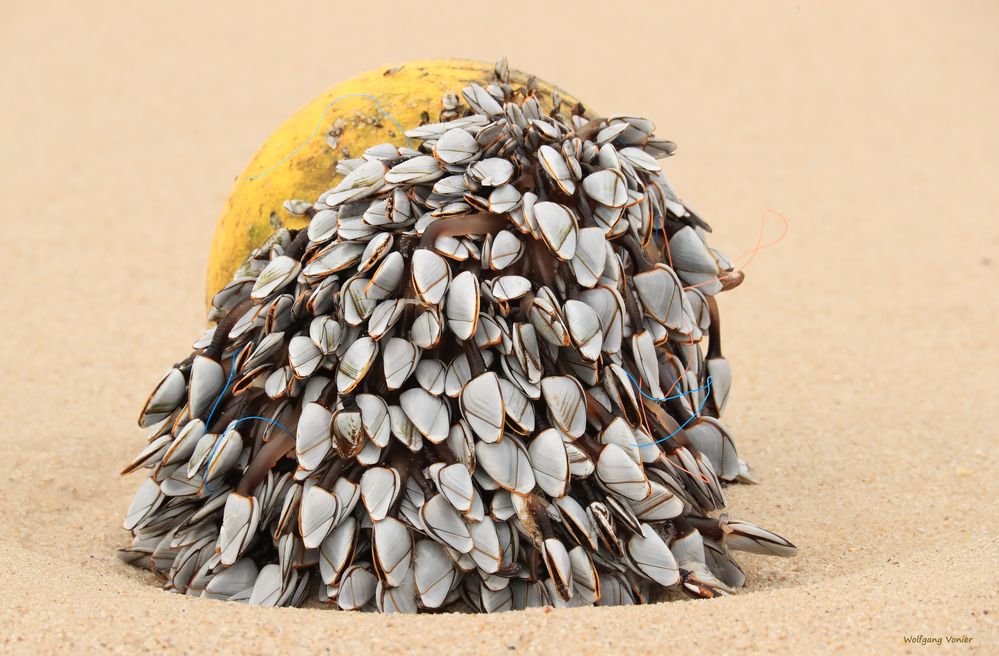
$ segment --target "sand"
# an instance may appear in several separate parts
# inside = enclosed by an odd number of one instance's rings
[[[41,4],[6,1],[0,14],[0,236],[3,246],[0,441],[5,466],[0,491],[0,652],[236,653],[596,653],[913,652],[936,649],[904,642],[905,636],[968,636],[972,641],[942,645],[956,652],[997,653],[997,410],[999,226],[999,42],[993,36],[999,10],[991,3],[739,3],[726,6],[578,3],[557,8],[511,1],[488,16],[475,7],[432,10],[427,2],[342,4],[325,2],[278,11],[239,3]],[[561,84],[603,111],[646,114],[681,148],[667,169],[679,191],[715,225],[715,244],[735,255],[753,246],[765,210],[777,210],[791,220],[788,238],[755,257],[743,288],[722,298],[726,351],[737,373],[727,420],[763,485],[730,487],[730,512],[790,536],[802,549],[793,561],[744,555],[750,587],[738,597],[641,607],[465,616],[378,617],[311,609],[259,609],[168,595],[149,576],[119,563],[113,551],[127,540],[118,525],[140,478],[116,475],[144,441],[133,420],[150,387],[203,329],[203,282],[210,234],[232,180],[271,129],[321,90],[351,73],[411,58],[453,56],[492,59],[505,52],[515,65]]]

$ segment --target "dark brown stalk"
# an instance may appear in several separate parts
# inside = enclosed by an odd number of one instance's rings
[[[718,520],[710,517],[705,517],[694,515],[687,515],[685,524],[690,527],[696,530],[703,536],[719,541],[724,537],[725,533]],[[677,520],[673,520],[674,526],[681,530],[681,526],[677,524]]]
[[[569,268],[569,264],[564,262],[559,264],[564,269],[564,274],[561,278],[565,286],[564,297],[567,300],[577,300],[581,292],[581,288],[577,282],[575,277]]]
[[[448,236],[455,237],[482,234],[493,234],[510,225],[507,215],[485,214],[480,213],[440,219],[432,223],[425,229],[420,241],[420,246],[424,248],[431,248],[438,238]]]
[[[297,260],[304,254],[309,243],[308,230],[304,229],[298,232],[283,254]]]
[[[337,399],[337,386],[335,378],[332,378],[322,389],[316,401],[318,403],[328,410],[331,410]]]
[[[295,433],[302,408],[300,405],[293,408],[292,412],[283,429],[276,426],[277,430],[251,457],[250,462],[240,482],[237,487],[237,491],[244,490],[243,494],[248,494],[261,482],[287,452],[295,448]],[[260,413],[264,416],[268,416],[273,410],[266,414]]]
[[[522,194],[535,189],[535,179],[532,171],[526,171],[517,178],[512,184]]]
[[[648,258],[646,253],[641,244],[630,233],[626,233],[616,240],[628,252],[631,257],[637,272],[643,272],[652,269],[654,266],[653,262]]]
[[[593,437],[584,434],[575,440],[572,444],[575,446],[595,462],[598,460],[604,445],[597,443]]]
[[[638,331],[644,330],[644,324],[642,318],[642,313],[634,296],[634,293],[630,285],[625,285],[621,291],[621,295],[625,304],[625,308],[632,326],[633,330]]]
[[[586,407],[587,417],[594,426],[601,430],[611,423],[615,416],[608,410],[588,392],[586,392]]]
[[[217,323],[216,328],[210,343],[203,352],[204,355],[218,362],[228,340],[228,335],[239,319],[249,310],[252,305],[251,299],[247,298],[237,304]]]
[[[654,442],[668,435],[673,435],[673,437],[658,444],[664,452],[671,453],[678,446],[689,446],[690,442],[685,432],[681,429],[678,421],[655,402],[642,398],[645,410],[645,417]]]
[[[431,447],[433,451],[439,458],[439,462],[443,462],[448,465],[455,464],[458,462],[457,458],[446,442],[438,443],[431,443]]]
[[[318,485],[327,490],[331,490],[336,480],[342,476],[350,467],[354,463],[353,459],[336,459],[321,479]]]
[[[596,226],[596,222],[593,218],[589,203],[584,194],[581,184],[577,185],[575,194],[576,198],[576,205],[579,209],[581,214],[581,223],[583,228],[592,227]]]
[[[528,498],[527,504],[532,518],[537,526],[543,538],[548,539],[555,537],[555,532],[548,511],[548,502],[542,499],[537,494],[531,494]]]
[[[487,371],[486,366],[481,351],[472,339],[462,342],[462,347],[467,359],[470,369],[471,377],[475,378]]]
[[[231,422],[251,413],[251,408],[260,398],[260,392],[256,391],[235,397],[227,404],[225,408],[206,430],[209,433],[218,433],[226,427]]]
[[[528,320],[530,310],[536,295],[529,290],[520,300],[517,308],[522,315],[524,320]],[[517,318],[512,315],[511,314],[511,319]]]
[[[601,124],[607,120],[603,118],[594,118],[575,131],[576,136],[583,140],[590,140],[599,132]]]
[[[281,459],[286,453],[295,447],[295,438],[287,433],[282,433],[264,444],[260,450],[248,466],[235,490],[236,493],[246,496],[266,477],[268,473]]]
[[[720,323],[719,312],[716,299],[712,296],[705,295],[705,299],[708,307],[710,320],[709,333],[709,341],[707,355],[708,359],[723,357],[721,348],[720,331]]]
[[[531,272],[539,278],[543,284],[551,289],[555,288],[555,281],[554,270],[550,262],[547,258],[551,257],[550,252],[539,243],[536,239],[530,238],[525,241],[525,247],[530,260]]]

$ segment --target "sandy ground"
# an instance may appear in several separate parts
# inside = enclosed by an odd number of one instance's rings
[[[728,6],[574,3],[544,8],[510,0],[488,12],[454,3],[434,9],[427,2],[300,5],[280,12],[233,3],[144,3],[143,8],[5,1],[0,9],[0,236],[3,246],[0,439],[4,463],[0,494],[0,652],[104,651],[200,653],[391,652],[488,653],[790,652],[917,653],[938,648],[903,643],[904,636],[969,636],[973,642],[942,646],[962,653],[999,651],[997,416],[999,207],[999,9],[990,3],[739,3]],[[788,239],[756,257],[743,288],[723,298],[727,352],[738,376],[727,420],[764,485],[731,489],[731,513],[783,532],[802,548],[794,561],[745,556],[750,588],[735,598],[634,608],[511,613],[500,616],[379,617],[318,610],[258,609],[168,595],[113,556],[127,536],[117,527],[139,478],[119,479],[117,472],[143,444],[133,419],[149,388],[203,329],[203,279],[213,222],[235,175],[269,131],[318,92],[351,73],[411,58],[451,56],[492,59],[505,52],[513,65],[558,82],[603,111],[648,114],[681,149],[667,168],[679,190],[715,225],[715,243],[734,255],[754,244],[764,210],[779,210],[792,221]]]

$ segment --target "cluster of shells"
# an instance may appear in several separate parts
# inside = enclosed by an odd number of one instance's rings
[[[797,550],[787,540],[754,525],[719,515],[727,483],[752,480],[720,419],[730,389],[730,368],[721,353],[715,295],[742,280],[727,259],[704,242],[709,227],[676,196],[657,161],[673,153],[674,144],[654,137],[651,121],[628,116],[588,120],[581,106],[566,108],[555,92],[545,113],[533,85],[514,90],[502,61],[492,84],[445,95],[439,120],[406,132],[411,148],[383,144],[336,165],[343,181],[313,202],[288,201],[288,210],[311,217],[307,230],[275,232],[214,298],[211,327],[155,387],[139,418],[151,430],[147,446],[125,470],[149,469],[123,524],[134,536],[121,558],[159,573],[173,592],[261,605],[300,605],[310,599],[348,609],[399,612],[467,608],[483,613],[537,606],[646,604],[671,589],[706,598],[731,592],[746,581],[730,550],[788,556]]]

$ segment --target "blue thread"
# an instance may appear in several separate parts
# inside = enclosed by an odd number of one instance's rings
[[[686,420],[674,431],[666,437],[647,444],[629,444],[629,446],[641,448],[642,447],[655,445],[670,440],[680,433],[692,420],[700,416],[703,409],[710,394],[713,379],[709,376],[703,389],[706,389],[706,393],[697,411]]]
[[[253,420],[260,420],[277,426],[290,435],[295,436],[292,432],[276,421],[271,419],[260,416],[247,416],[239,419],[232,423],[229,428],[231,428],[244,421]]]
[[[239,423],[250,420],[261,420],[275,425],[283,430],[290,435],[294,437],[293,433],[285,427],[276,421],[271,419],[259,416],[250,416],[241,418],[230,423],[217,439],[213,448],[206,461],[203,479],[208,477],[208,471],[213,458],[222,442],[222,438]]]
[[[227,380],[215,402],[210,412],[207,420],[205,424],[206,429],[209,427],[214,414],[220,402],[224,396],[233,378],[236,368],[236,360],[240,352],[238,349],[233,356],[230,374]],[[216,440],[215,444],[206,461],[205,468],[204,478],[208,477],[208,470],[213,458],[221,444],[221,439],[226,431],[223,431]]]
[[[221,444],[222,439],[228,430],[228,426],[227,429],[220,434],[217,438],[214,445],[212,450],[206,460],[205,467],[205,471],[203,475],[203,479],[207,479],[211,462]]]
[[[367,94],[355,93],[357,94],[347,94],[336,97],[331,102],[327,104],[320,116],[312,133],[308,139],[272,166],[264,171],[248,178],[250,182],[257,180],[275,169],[293,157],[314,139],[325,118],[327,113],[332,106],[341,100],[352,97],[360,97],[369,99],[375,103],[377,111],[391,121],[405,138],[407,147],[412,147],[412,143],[409,137],[405,135],[405,130],[399,121],[382,108],[380,101],[374,96]]]
[[[684,396],[693,394],[697,392],[709,389],[710,384],[703,387],[694,389],[671,396],[665,397],[654,397],[644,392],[641,388],[640,384],[630,373],[623,369],[622,370],[631,380],[641,395],[650,400],[659,402],[671,400],[680,398]]]
[[[236,368],[236,360],[240,351],[237,350],[233,357],[231,369],[229,376],[214,404],[205,423],[206,429],[210,426],[214,413],[227,390],[234,376]]]
[[[249,420],[261,420],[276,425],[290,435],[295,436],[291,431],[274,420],[258,416],[250,416],[241,418],[230,423],[219,435],[205,463],[205,469],[203,478],[207,479],[210,466],[214,457],[222,443],[222,439],[228,432],[241,422]],[[220,402],[224,396],[232,380],[236,370],[236,361],[240,352],[238,349],[234,354],[230,373],[225,385],[223,387],[210,412],[206,423],[206,427],[210,426],[211,420]]]

